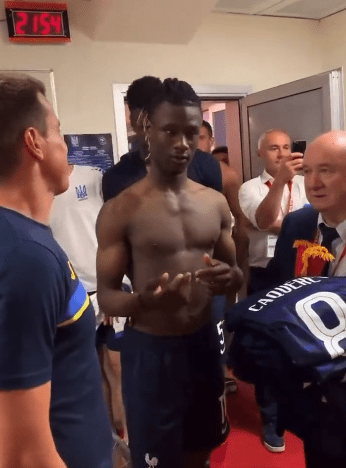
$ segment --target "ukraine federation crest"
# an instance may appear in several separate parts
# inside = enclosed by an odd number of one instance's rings
[[[75,186],[76,193],[78,200],[84,200],[88,198],[87,190],[86,189],[86,185],[80,185],[76,187]]]
[[[71,142],[72,146],[77,147],[79,146],[79,141],[78,136],[71,136]]]

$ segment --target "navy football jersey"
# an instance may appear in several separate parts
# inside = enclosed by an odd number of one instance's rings
[[[0,356],[0,390],[28,389],[51,382],[50,424],[54,441],[58,452],[69,468],[112,468],[112,440],[110,424],[103,398],[100,369],[95,347],[95,314],[87,294],[67,257],[53,238],[50,228],[16,212],[0,207]]]
[[[252,334],[252,339],[248,338],[247,341],[254,349],[260,340],[268,339],[267,348],[271,342],[283,350],[285,354],[295,366],[312,370],[311,374],[316,381],[323,381],[338,375],[346,374],[346,282],[344,277],[325,278],[321,277],[312,278],[296,278],[270,290],[258,293],[247,298],[234,306],[227,315],[226,322],[227,327],[230,331],[234,331],[238,343],[247,335]]]

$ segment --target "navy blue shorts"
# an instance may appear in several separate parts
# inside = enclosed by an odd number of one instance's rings
[[[221,364],[231,366],[228,350],[230,343],[231,336],[227,331],[225,327],[225,316],[228,311],[227,306],[227,299],[225,295],[215,295],[212,299],[211,307],[212,315],[212,321],[215,325],[218,336],[222,363]]]
[[[119,351],[120,353],[121,348],[121,344],[123,335],[123,331],[115,333],[113,326],[105,325],[102,322],[96,330],[96,348],[98,349],[105,345],[109,349],[113,351]]]
[[[225,441],[229,432],[229,425],[226,415],[223,374],[222,370],[220,348],[215,326],[209,324],[192,334],[177,337],[153,335],[141,332],[127,325],[125,326],[121,354],[123,396],[126,412],[133,468],[148,468],[150,459],[154,464],[154,457],[158,460],[158,466],[165,468],[178,468],[183,466],[183,456],[185,452],[204,451],[211,451]]]

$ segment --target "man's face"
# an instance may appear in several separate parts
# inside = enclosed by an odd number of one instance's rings
[[[49,187],[55,195],[65,192],[69,186],[69,177],[71,170],[67,158],[67,146],[60,132],[60,123],[55,114],[51,105],[44,96],[39,96],[39,99],[46,110],[46,123],[47,131],[46,136],[42,136],[42,150],[44,157],[42,164],[42,171]]]
[[[326,215],[326,221],[331,220],[335,220],[339,223],[346,218],[346,149],[330,144],[329,145],[316,142],[309,146],[304,157],[303,166],[306,194],[309,201],[319,212]]]
[[[150,143],[150,160],[165,173],[176,174],[183,173],[186,169],[192,158],[197,147],[200,128],[202,121],[202,116],[200,108],[196,106],[173,105],[167,102],[163,102],[156,109],[152,117],[147,130]]]
[[[205,152],[210,153],[211,153],[212,147],[214,142],[214,138],[210,136],[210,135],[206,127],[202,126],[200,130],[198,145],[198,149]]]
[[[274,177],[279,168],[280,165],[283,158],[291,154],[291,145],[290,138],[286,134],[277,132],[273,132],[268,134],[262,142],[261,146],[258,152],[259,156],[263,161],[266,170],[270,175]]]

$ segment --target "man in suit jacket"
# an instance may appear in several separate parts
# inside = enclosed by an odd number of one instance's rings
[[[326,230],[324,226],[336,229],[336,237],[332,242],[329,249],[335,260],[331,262],[329,268],[323,272],[329,276],[346,276],[346,260],[344,250],[346,243],[346,132],[340,131],[334,131],[322,135],[309,145],[304,158],[303,169],[304,173],[306,194],[311,205],[288,215],[285,219],[277,242],[274,257],[268,266],[269,278],[267,288],[296,277],[295,269],[297,254],[297,249],[292,246],[296,240],[305,240],[324,244],[322,232]]]
[[[267,267],[268,274],[266,278],[266,288],[272,287],[280,284],[295,277],[295,270],[297,251],[293,246],[296,240],[305,240],[313,242],[317,234],[317,224],[319,213],[311,204],[287,215],[282,224],[281,232],[278,238],[273,259],[270,262]]]
[[[335,259],[327,263],[324,268],[317,273],[310,266],[314,261],[311,256],[308,271],[302,274],[308,276],[320,275],[325,276],[346,276],[346,131],[333,131],[320,136],[309,145],[304,157],[303,166],[306,194],[311,206],[289,214],[285,219],[277,242],[274,256],[268,267],[268,289],[300,275],[296,268],[297,250],[293,245],[297,240],[307,241],[325,246]],[[327,466],[328,458],[325,454],[328,449],[321,444],[317,446],[311,442],[305,442],[305,454],[308,467]],[[346,460],[340,460],[340,464],[332,466],[346,466]]]

